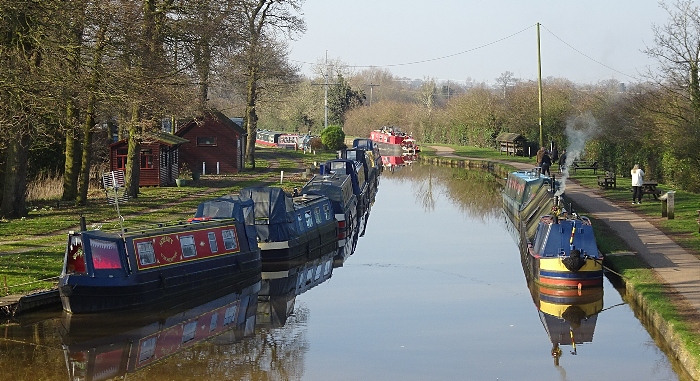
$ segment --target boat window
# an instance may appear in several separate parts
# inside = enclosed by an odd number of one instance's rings
[[[234,250],[238,248],[235,232],[232,230],[223,230],[222,233],[225,249],[226,251]]]
[[[142,341],[140,348],[138,362],[141,363],[152,358],[155,354],[156,347],[157,337],[152,337]]]
[[[324,212],[326,219],[326,220],[330,220],[331,216],[330,209],[328,204],[326,204],[322,207],[324,207]]]
[[[152,241],[148,241],[142,242],[137,243],[137,248],[139,259],[140,265],[149,265],[155,263],[156,260]]]
[[[232,323],[235,323],[235,321],[237,313],[237,305],[234,305],[226,309],[224,319],[223,325],[226,326]]]
[[[302,217],[300,213],[297,213],[297,220],[300,231],[306,230],[305,229],[304,223]]]
[[[210,324],[209,327],[209,332],[213,332],[217,328],[218,324],[218,318],[219,314],[218,313],[214,313],[211,318]]]
[[[118,248],[116,242],[91,239],[90,242],[90,246],[92,257],[93,265],[95,269],[118,269],[122,268],[121,259],[120,261]]]
[[[309,228],[313,227],[313,221],[312,214],[310,210],[307,210],[305,213],[306,226]]]
[[[182,343],[186,343],[189,341],[193,340],[195,337],[198,320],[195,320],[188,323],[183,327],[182,342]]]
[[[187,236],[180,236],[179,238],[182,249],[183,257],[187,258],[196,256],[196,248],[194,238],[192,234]]]
[[[216,236],[215,232],[208,232],[208,238],[211,252],[214,253],[218,252],[218,245],[216,240]]]
[[[315,217],[317,225],[320,225],[322,222],[320,210],[320,207],[315,207],[314,212]]]

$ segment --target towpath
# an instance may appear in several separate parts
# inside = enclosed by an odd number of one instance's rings
[[[624,240],[632,250],[649,264],[663,281],[675,290],[696,312],[700,314],[700,260],[677,244],[643,217],[626,208],[607,199],[591,189],[583,187],[573,181],[567,181],[566,186],[566,195],[589,214],[606,224]],[[438,156],[464,158],[453,154],[453,149],[446,147],[432,146]],[[509,164],[520,170],[532,169],[532,164],[493,160]]]

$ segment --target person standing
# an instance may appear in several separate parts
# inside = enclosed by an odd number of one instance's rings
[[[644,179],[644,171],[640,168],[639,164],[635,164],[631,171],[632,182],[633,192],[633,204],[641,204],[642,196],[643,195],[642,191]]]
[[[537,167],[541,167],[543,155],[545,154],[545,148],[543,147],[541,147],[538,151],[536,155],[536,161]]]
[[[559,157],[558,164],[560,173],[564,171],[566,168],[566,159],[567,153],[565,149],[562,152],[561,156]]]
[[[558,162],[559,158],[559,154],[558,150],[556,146],[555,145],[551,151],[551,162],[553,163]]]

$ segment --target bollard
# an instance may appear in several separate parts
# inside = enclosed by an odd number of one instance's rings
[[[284,171],[280,171],[280,184],[282,184],[284,179]]]
[[[675,191],[668,191],[667,193],[659,197],[659,199],[661,202],[661,216],[670,219],[675,219]],[[699,221],[700,224],[700,220]]]

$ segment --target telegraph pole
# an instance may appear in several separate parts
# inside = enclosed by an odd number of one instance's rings
[[[373,87],[377,86],[381,86],[379,84],[375,84],[371,83],[368,85],[370,88],[370,102],[369,104],[370,108],[372,104],[373,92]]]
[[[540,24],[538,21],[537,26],[537,46],[538,52],[537,50],[538,62],[538,92],[539,98],[538,96],[539,110],[539,146],[544,148],[543,137],[542,114],[542,91],[541,68],[540,40]]]

